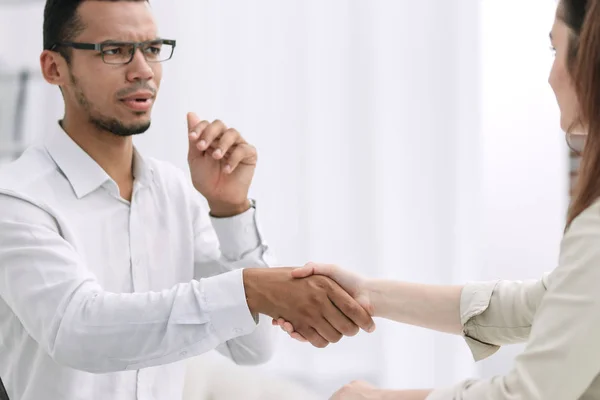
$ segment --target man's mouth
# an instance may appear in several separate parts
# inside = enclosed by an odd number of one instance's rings
[[[154,101],[154,95],[149,92],[139,92],[126,97],[121,100],[127,107],[135,111],[148,111],[152,105]]]

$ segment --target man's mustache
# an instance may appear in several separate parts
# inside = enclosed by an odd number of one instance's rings
[[[147,91],[151,92],[153,96],[156,96],[157,90],[156,88],[152,87],[149,83],[145,82],[141,82],[141,83],[136,84],[133,86],[122,90],[117,93],[117,97],[119,98],[123,98],[140,91]]]

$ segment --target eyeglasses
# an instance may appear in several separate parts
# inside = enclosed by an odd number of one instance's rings
[[[49,50],[54,51],[59,47],[69,47],[81,50],[91,50],[99,52],[104,63],[114,65],[122,65],[129,64],[133,59],[137,49],[140,48],[147,62],[152,63],[163,62],[171,59],[176,45],[176,40],[158,39],[142,42],[113,42],[113,41],[96,44],[92,43],[66,42],[55,43]]]

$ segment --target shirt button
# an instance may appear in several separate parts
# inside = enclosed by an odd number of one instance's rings
[[[182,356],[182,357],[187,355],[189,353],[186,351],[182,351],[181,353],[180,351],[180,356]]]
[[[240,334],[244,331],[243,330],[239,328],[235,328],[234,331],[234,333],[239,334]]]

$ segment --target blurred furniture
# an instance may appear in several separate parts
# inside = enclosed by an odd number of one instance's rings
[[[210,352],[189,360],[186,374],[183,400],[323,400],[317,394],[295,381],[277,376],[259,367],[244,367],[236,365],[228,359],[215,352]]]
[[[27,99],[27,93],[31,75],[29,71],[25,70],[14,72],[2,71],[0,68],[0,93],[2,93],[0,100],[0,163],[13,160],[17,158],[25,148],[26,142],[23,129],[24,125],[24,115]]]

